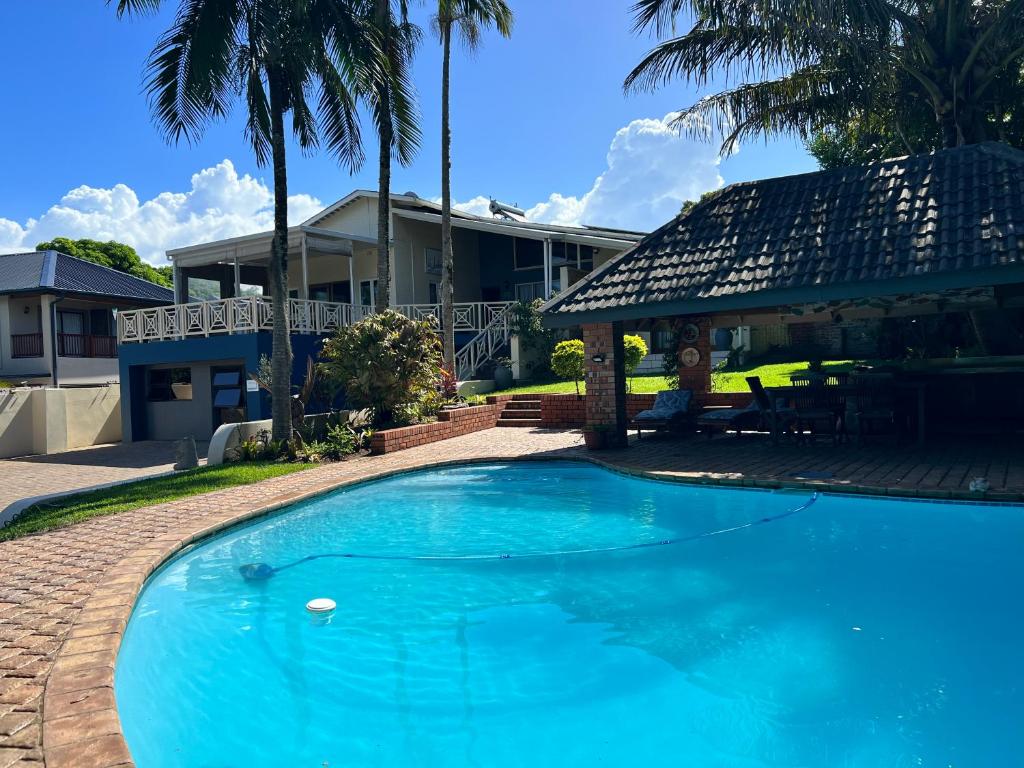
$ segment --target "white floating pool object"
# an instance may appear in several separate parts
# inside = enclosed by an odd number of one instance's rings
[[[336,603],[334,600],[327,598],[316,598],[309,601],[306,605],[307,610],[312,613],[319,614],[328,613],[334,611],[336,607]]]

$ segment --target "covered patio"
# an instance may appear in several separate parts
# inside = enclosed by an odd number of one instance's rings
[[[627,413],[622,337],[626,325],[668,323],[678,333],[679,388],[692,390],[695,414],[710,402],[712,342],[717,329],[779,327],[791,344],[812,347],[816,341],[860,333],[866,363],[838,376],[812,375],[785,387],[750,393],[763,415],[759,426],[778,441],[802,442],[802,450],[824,450],[808,433],[828,432],[837,454],[876,437],[891,438],[891,445],[938,447],[965,439],[1010,451],[1024,421],[1024,153],[1001,144],[988,143],[839,170],[739,184],[725,188],[648,236],[635,248],[545,305],[546,323],[554,328],[582,324],[586,350],[587,426],[607,430],[618,447],[626,445]],[[869,396],[886,403],[882,430],[870,422]],[[939,484],[959,485],[951,465]],[[887,486],[880,475],[866,485]],[[967,459],[968,467],[986,462]]]

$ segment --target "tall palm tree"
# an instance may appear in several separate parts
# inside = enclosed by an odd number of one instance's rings
[[[392,158],[404,165],[410,164],[419,146],[420,133],[411,76],[412,58],[420,36],[420,29],[408,20],[408,0],[369,0],[364,6],[363,15],[370,36],[375,42],[377,66],[365,69],[361,86],[362,94],[369,103],[379,143],[378,226],[377,251],[378,276],[375,303],[376,311],[384,311],[390,305],[391,289],[390,258],[390,195]]]
[[[842,126],[854,121],[884,121],[893,136],[920,133],[921,122],[932,131],[934,149],[1005,137],[1009,124],[1024,113],[1024,0],[804,0],[782,3],[772,0],[637,0],[634,6],[636,30],[651,30],[666,39],[654,48],[626,78],[626,89],[652,89],[680,77],[704,87],[714,75],[724,75],[727,88],[681,110],[677,123],[699,133],[714,127],[725,132],[725,149],[743,137],[790,132],[805,138],[823,126]],[[676,36],[674,25],[684,10],[695,19],[689,32]]]
[[[454,312],[453,292],[454,262],[451,226],[450,154],[451,146],[450,105],[450,65],[452,36],[456,33],[470,51],[479,46],[482,28],[492,26],[504,37],[510,37],[513,23],[512,11],[503,0],[438,0],[438,10],[433,22],[443,48],[442,79],[441,163],[442,215],[442,305],[443,351],[445,367],[454,372],[455,361]]]
[[[316,149],[321,143],[353,171],[363,160],[354,91],[355,73],[364,71],[365,44],[359,19],[334,0],[178,0],[177,17],[153,50],[147,65],[146,88],[157,123],[170,141],[196,141],[209,121],[226,116],[235,101],[243,101],[246,112],[246,137],[260,166],[272,164],[274,189],[274,224],[269,271],[272,306],[272,430],[275,440],[291,437],[291,395],[292,357],[288,326],[288,237],[285,115],[291,113],[293,137],[302,149]],[[158,11],[162,0],[116,0],[119,17]]]

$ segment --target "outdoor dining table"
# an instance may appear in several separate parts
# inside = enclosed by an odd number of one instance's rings
[[[915,400],[916,420],[916,437],[918,444],[924,445],[927,432],[925,398],[927,387],[927,381],[923,379],[907,379],[899,377],[892,379],[890,385],[893,389],[906,391],[913,394]],[[773,444],[778,445],[781,432],[778,410],[779,401],[788,401],[795,397],[806,397],[815,388],[806,386],[786,386],[766,387],[764,391],[768,394],[770,407],[770,422]],[[839,394],[848,397],[855,397],[859,391],[855,383],[836,385],[824,385],[820,387],[832,394]],[[857,381],[855,376],[852,381]]]

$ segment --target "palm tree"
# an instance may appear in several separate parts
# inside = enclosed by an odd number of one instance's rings
[[[451,147],[450,106],[450,64],[452,34],[457,33],[468,49],[473,50],[479,45],[482,28],[493,25],[502,36],[509,38],[512,29],[513,13],[503,0],[438,0],[438,9],[433,23],[443,46],[442,80],[441,166],[442,212],[442,257],[443,265],[441,291],[442,298],[443,353],[445,366],[451,371],[455,371],[454,311],[453,292],[454,260],[451,229],[450,151]]]
[[[698,133],[714,128],[724,132],[726,150],[746,136],[794,133],[805,139],[823,127],[883,121],[889,133],[911,148],[907,135],[919,135],[924,125],[926,149],[956,146],[992,138],[1006,139],[1010,125],[1024,113],[1024,0],[803,0],[786,4],[771,0],[636,0],[634,28],[669,37],[656,46],[626,78],[626,89],[652,89],[682,76],[702,87],[717,73],[725,76],[727,88],[681,110],[676,123]],[[673,24],[683,10],[691,11],[695,22],[689,32],[676,37]]]
[[[366,68],[361,87],[362,94],[369,103],[379,143],[378,226],[377,249],[378,277],[375,304],[378,313],[390,306],[391,288],[390,259],[390,201],[391,165],[393,157],[403,165],[409,165],[418,149],[420,133],[411,77],[411,63],[420,34],[419,28],[409,21],[407,0],[369,0],[362,12],[370,38],[376,42],[373,57],[378,66]]]
[[[288,236],[285,114],[291,113],[293,136],[301,148],[312,150],[322,144],[353,171],[363,162],[354,90],[349,84],[365,65],[360,21],[335,0],[180,0],[174,22],[157,44],[148,61],[146,86],[156,121],[170,142],[197,140],[208,122],[226,116],[234,101],[243,101],[246,109],[246,137],[260,166],[272,164],[274,189],[274,224],[269,271],[272,306],[272,429],[274,440],[291,437],[291,393],[292,357],[288,326]],[[158,11],[162,0],[117,0],[118,16]]]

